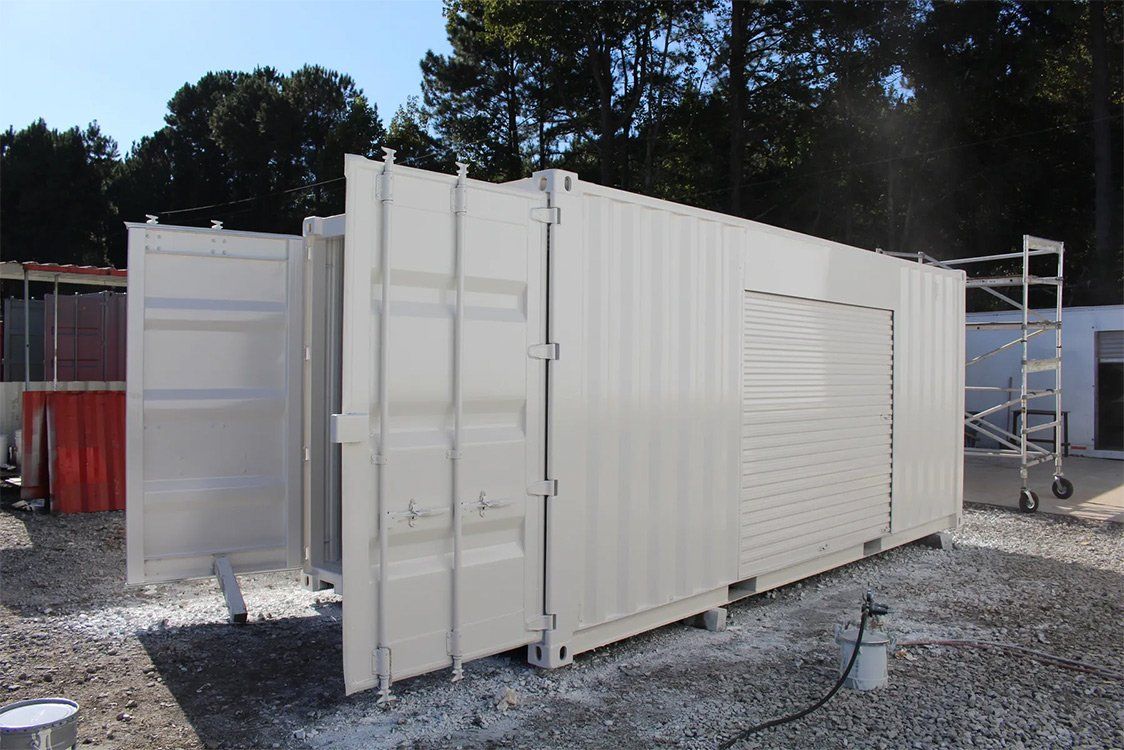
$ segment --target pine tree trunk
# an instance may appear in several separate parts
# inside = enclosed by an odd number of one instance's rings
[[[1105,10],[1103,1],[1089,2],[1090,28],[1090,44],[1092,68],[1092,100],[1094,155],[1094,192],[1095,262],[1102,272],[1090,274],[1096,280],[1097,288],[1090,291],[1098,302],[1109,302],[1115,294],[1113,275],[1107,272],[1115,266],[1114,258],[1116,250],[1112,230],[1114,216],[1109,98],[1108,65],[1105,26]]]

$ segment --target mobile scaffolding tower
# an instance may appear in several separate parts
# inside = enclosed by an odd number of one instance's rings
[[[991,267],[994,263],[1021,259],[1021,274],[990,276],[968,274],[966,289],[980,289],[1021,313],[1021,321],[966,322],[967,329],[995,329],[1017,331],[1017,337],[966,361],[966,368],[1012,348],[1021,347],[1020,381],[1018,385],[965,386],[967,391],[997,394],[1000,402],[965,414],[965,438],[982,435],[996,441],[998,448],[980,447],[965,443],[965,455],[1001,456],[1018,458],[1021,483],[1018,507],[1025,512],[1035,512],[1039,506],[1039,497],[1028,485],[1028,471],[1032,466],[1052,461],[1054,465],[1052,493],[1061,500],[1073,495],[1073,483],[1063,475],[1064,425],[1062,406],[1062,336],[1064,243],[1023,235],[1022,251],[941,261],[925,253],[887,252],[891,256],[907,258],[949,269]],[[1052,287],[1055,291],[1054,315],[1042,314],[1030,308],[1031,287]],[[1030,358],[1029,340],[1052,331],[1055,337],[1055,351],[1053,358],[1035,359]],[[1056,274],[1046,276],[1031,274],[1031,257],[1056,255]],[[988,421],[987,417],[1014,408],[1016,419],[1010,430]],[[1028,377],[1034,373],[1053,373],[1053,387],[1030,386]],[[1044,411],[1053,413],[1053,421],[1032,425],[1027,417]],[[1051,430],[1054,434],[1053,443],[1033,442],[1032,437]],[[1053,409],[1031,409],[1029,405],[1052,400]],[[1014,298],[999,289],[1020,288],[1021,296]]]

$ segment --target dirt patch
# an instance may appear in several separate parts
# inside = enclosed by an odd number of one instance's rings
[[[241,578],[251,622],[241,628],[226,624],[222,600],[212,580],[126,590],[124,583],[124,516],[120,513],[60,517],[0,512],[0,698],[7,700],[62,694],[83,704],[80,736],[87,747],[125,748],[616,747],[709,747],[735,728],[797,709],[821,696],[834,680],[833,624],[855,617],[862,592],[871,587],[895,609],[886,624],[898,638],[965,637],[1010,642],[1124,671],[1124,534],[1119,526],[969,507],[952,551],[905,547],[730,607],[731,629],[715,634],[676,624],[582,656],[571,667],[551,672],[529,668],[521,651],[471,662],[464,682],[453,685],[444,672],[400,682],[392,710],[376,708],[372,694],[343,697],[339,597],[300,590],[292,573]],[[843,690],[828,706],[799,723],[785,725],[747,742],[744,747],[1123,747],[1124,685],[998,653],[930,648],[912,649],[892,661],[890,685],[869,694]]]

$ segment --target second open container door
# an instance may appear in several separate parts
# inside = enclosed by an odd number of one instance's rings
[[[346,165],[347,187],[342,415],[334,418],[334,436],[342,445],[343,579],[347,599],[344,633],[345,683],[349,693],[398,679],[530,643],[542,635],[543,508],[545,360],[538,358],[545,330],[545,226],[535,214],[547,204],[544,194],[349,157]],[[457,402],[462,421],[457,443]]]

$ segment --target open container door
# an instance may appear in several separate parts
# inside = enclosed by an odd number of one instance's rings
[[[300,367],[302,242],[300,237],[147,224],[129,224],[127,413],[127,575],[130,585],[213,575],[215,559],[225,555],[235,572],[256,572],[297,567],[301,561]]]
[[[343,584],[346,598],[343,633],[345,687],[349,694],[378,685],[385,699],[391,681],[452,665],[456,677],[462,662],[538,641],[543,629],[543,510],[551,483],[544,481],[545,373],[552,347],[544,346],[546,194],[523,187],[501,186],[402,167],[349,155],[346,162],[347,193],[342,375],[342,413],[333,417],[333,438],[342,444]],[[462,414],[459,442],[456,413]]]

